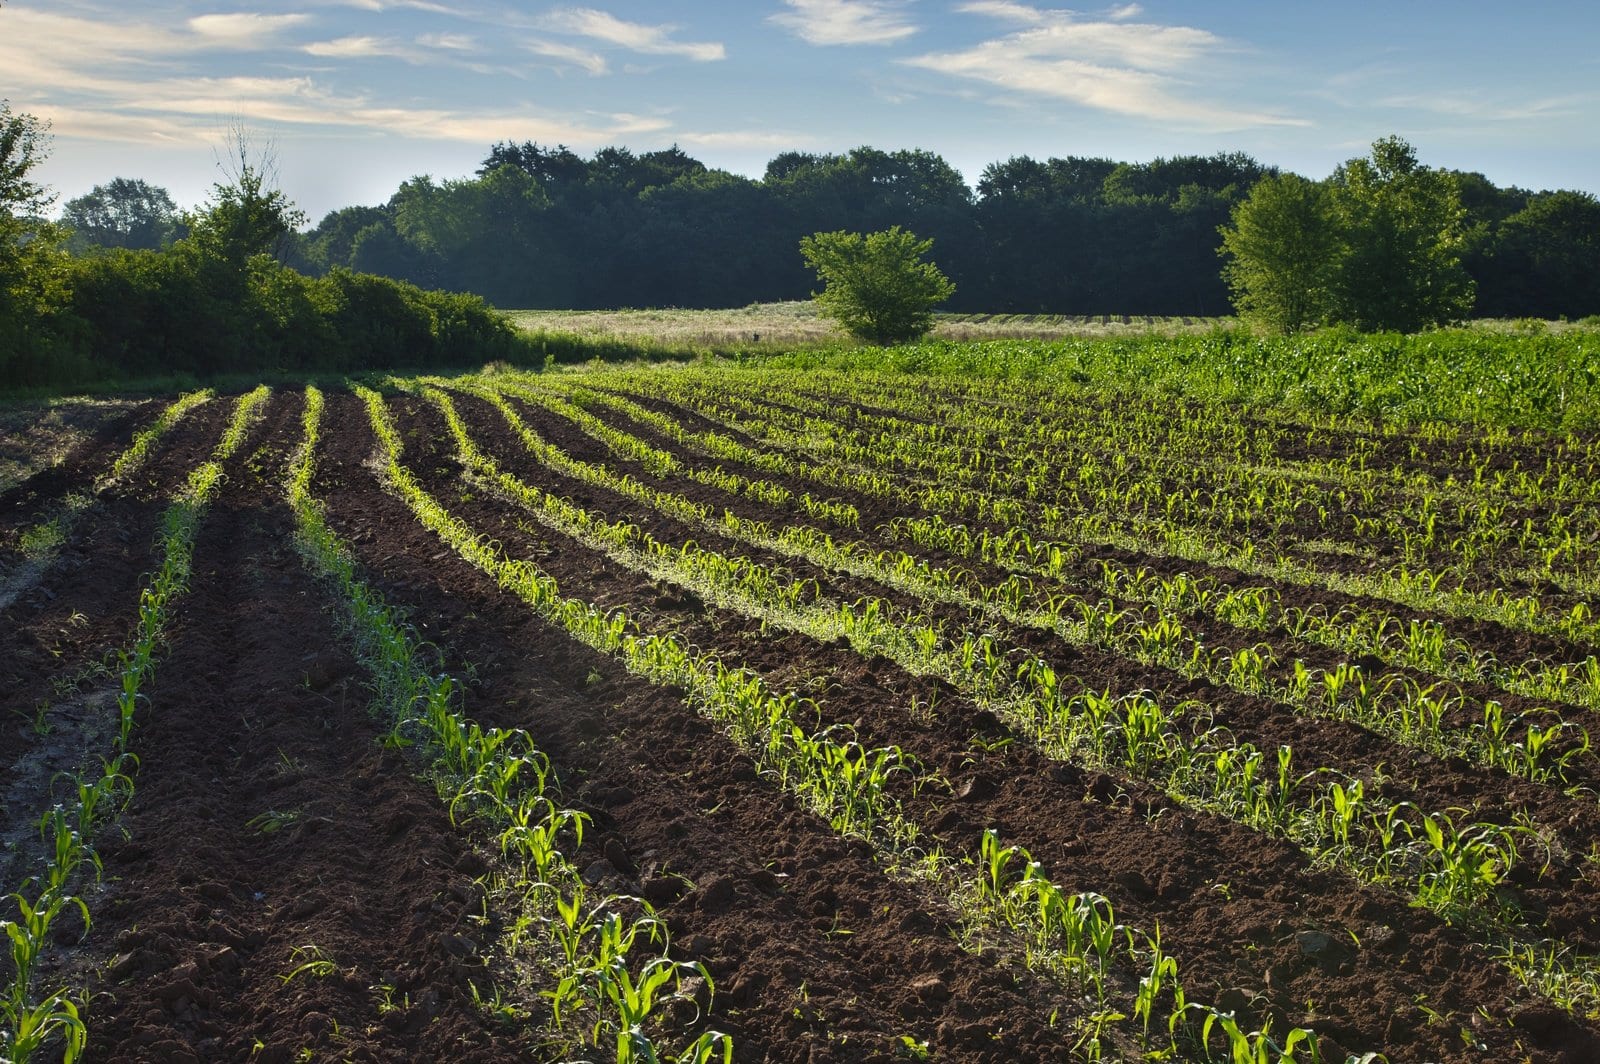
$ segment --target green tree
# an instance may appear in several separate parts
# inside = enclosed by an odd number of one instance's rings
[[[1411,144],[1392,135],[1374,142],[1370,157],[1348,160],[1329,179],[1334,215],[1346,248],[1339,261],[1334,291],[1335,312],[1340,319],[1369,330],[1414,331],[1424,327],[1466,317],[1473,310],[1474,286],[1461,261],[1465,247],[1465,213],[1455,175],[1420,165]]]
[[[1567,190],[1533,196],[1525,207],[1505,220],[1498,233],[1498,256],[1516,288],[1513,293],[1522,303],[1511,308],[1517,314],[1578,317],[1600,313],[1600,200],[1587,192]]]
[[[92,247],[111,247],[154,250],[174,240],[179,232],[179,213],[167,190],[138,179],[116,178],[108,183],[95,186],[89,193],[68,201],[63,208],[61,221],[71,232],[68,245],[75,251]]]
[[[1240,316],[1275,332],[1293,333],[1326,321],[1332,308],[1332,288],[1342,253],[1342,242],[1337,230],[1329,190],[1325,185],[1288,173],[1262,178],[1233,212],[1231,226],[1223,226],[1221,254],[1227,259],[1222,271]]]
[[[47,384],[62,367],[52,327],[65,302],[60,229],[42,216],[54,198],[48,187],[33,180],[32,172],[48,156],[49,124],[30,114],[12,111],[8,101],[0,100],[0,384],[31,385]]]
[[[214,184],[211,199],[190,224],[192,242],[211,259],[241,271],[252,256],[265,253],[281,258],[287,248],[290,235],[308,219],[277,186],[277,166],[270,146],[258,154],[244,130],[234,130],[227,138],[226,155],[218,162],[227,180]]]
[[[865,235],[847,232],[820,232],[801,239],[800,250],[806,263],[824,283],[824,290],[813,295],[822,314],[837,321],[855,337],[880,345],[919,339],[933,327],[932,308],[952,295],[956,288],[934,264],[922,260],[933,244],[897,226]]]
[[[32,180],[30,174],[48,155],[49,123],[32,115],[12,111],[8,100],[0,100],[0,211],[11,217],[38,217],[55,198],[47,187]]]

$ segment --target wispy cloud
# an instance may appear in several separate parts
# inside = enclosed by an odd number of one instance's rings
[[[676,142],[689,144],[697,147],[730,150],[786,150],[807,148],[817,143],[815,138],[808,135],[766,130],[726,130],[718,131],[695,132],[691,131],[674,133]]]
[[[1393,95],[1376,101],[1382,106],[1399,109],[1414,110],[1481,121],[1506,122],[1569,117],[1581,114],[1587,106],[1592,108],[1594,97],[1574,95],[1516,102],[1486,99],[1481,94],[1459,92],[1434,94]]]
[[[350,36],[324,41],[314,41],[303,46],[303,50],[310,55],[326,58],[361,58],[394,57],[416,62],[419,54],[413,46],[395,39],[370,36]]]
[[[479,47],[478,41],[470,35],[462,34],[433,33],[420,35],[416,42],[422,47],[449,51],[464,52],[476,51]]]
[[[523,42],[525,48],[531,53],[563,63],[579,67],[594,75],[602,75],[608,72],[607,60],[599,53],[573,45],[541,39],[531,39]]]
[[[623,20],[603,11],[587,8],[567,8],[551,12],[543,21],[545,28],[556,32],[585,37],[611,44],[642,54],[678,56],[699,62],[719,61],[726,58],[726,49],[720,42],[685,42],[672,39],[678,28],[670,24],[650,25]]]
[[[1267,125],[1304,125],[1304,121],[1263,111],[1239,109],[1197,98],[1188,86],[1208,60],[1229,48],[1226,41],[1203,29],[1129,21],[1084,19],[1070,11],[1042,9],[1008,0],[976,0],[958,7],[961,12],[1003,20],[1021,28],[961,51],[930,53],[902,61],[908,65],[982,83],[1027,96],[1054,99],[1123,115],[1221,130]]]
[[[905,14],[903,4],[880,0],[783,0],[791,10],[770,16],[769,21],[788,30],[808,43],[819,46],[889,44],[915,34],[919,29]]]
[[[188,19],[187,26],[192,32],[214,45],[245,49],[257,48],[271,43],[288,29],[309,22],[312,16],[301,14],[230,13],[201,15]]]
[[[477,50],[473,38],[461,35],[430,34],[417,37],[413,42],[396,38],[358,35],[307,43],[301,48],[305,53],[321,58],[346,59],[398,59],[413,65],[427,65],[438,64],[456,66],[466,65],[462,55]]]
[[[8,7],[5,12],[7,34],[0,35],[0,63],[14,101],[26,101],[26,110],[52,120],[56,137],[135,143],[212,141],[228,120],[315,135],[336,131],[347,137],[402,133],[414,139],[482,144],[504,139],[535,139],[599,147],[625,137],[660,135],[673,125],[665,118],[619,113],[563,114],[525,106],[416,106],[407,101],[391,102],[364,92],[337,92],[311,73],[282,76],[213,76],[193,59],[228,49],[249,34],[281,32],[289,23],[203,23],[199,32],[189,22],[166,28],[134,20],[121,23]],[[302,46],[322,58],[396,57],[424,61],[431,51],[457,56],[472,45],[471,38],[457,36],[411,41],[376,36],[354,35]]]
[[[415,10],[454,17],[465,18],[471,17],[470,13],[462,8],[428,0],[311,0],[324,5],[339,6],[374,12],[402,9]]]
[[[1036,8],[1009,0],[975,0],[955,7],[958,12],[995,18],[1025,25],[1038,25],[1048,20],[1049,14]]]

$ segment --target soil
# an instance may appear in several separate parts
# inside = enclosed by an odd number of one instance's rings
[[[300,396],[281,391],[235,459],[198,535],[191,590],[179,600],[131,746],[140,758],[133,803],[97,841],[104,878],[86,891],[95,922],[81,939],[68,927],[44,977],[86,987],[91,1061],[561,1060],[534,1022],[505,1022],[477,1003],[500,993],[540,1017],[537,993],[517,984],[491,946],[500,927],[477,887],[495,856],[456,826],[412,760],[382,744],[363,670],[347,650],[329,589],[309,576],[294,549],[282,471],[299,438]],[[739,1062],[902,1061],[924,1044],[934,1060],[992,1063],[1069,1059],[1086,1006],[1075,989],[1029,970],[1015,941],[963,942],[952,902],[805,809],[675,690],[650,685],[541,620],[418,525],[373,470],[374,437],[356,397],[330,393],[314,490],[370,580],[466,682],[465,709],[483,724],[525,728],[551,760],[564,802],[593,817],[575,862],[602,889],[649,899],[670,929],[672,958],[704,965],[716,985],[708,1012],[673,1017],[680,1038],[708,1028],[733,1035]],[[1314,1027],[1327,1059],[1380,1050],[1393,1062],[1600,1060],[1600,1028],[1519,986],[1467,931],[1224,818],[1181,808],[1139,781],[1053,761],[958,691],[847,647],[778,632],[625,568],[536,524],[525,513],[465,482],[436,412],[422,400],[392,399],[410,466],[451,513],[556,577],[566,595],[613,606],[816,701],[816,726],[851,726],[865,745],[900,745],[934,782],[893,784],[907,816],[947,854],[974,856],[986,828],[1027,848],[1064,890],[1104,893],[1125,923],[1160,935],[1193,998],[1237,1009],[1251,1022]],[[107,494],[75,525],[48,576],[0,614],[3,759],[12,773],[1,827],[16,835],[47,798],[46,765],[81,763],[102,744],[104,676],[93,667],[130,632],[162,505],[219,437],[228,403],[218,400],[181,422],[134,483]],[[1294,743],[1297,756],[1362,772],[1387,759],[1399,794],[1506,816],[1525,808],[1580,840],[1596,836],[1591,803],[1494,774],[1400,755],[1360,729],[1301,720],[1262,700],[1207,690],[1241,737]],[[480,443],[516,476],[677,542],[736,548],[539,468],[485,403],[457,403]],[[1518,885],[1538,930],[1599,947],[1592,862],[1574,861]],[[1160,671],[1009,630],[1001,634],[1113,690],[1177,687]],[[92,477],[140,422],[109,427],[58,485],[34,478],[29,507]],[[594,462],[614,459],[566,422],[523,406],[546,438]],[[911,607],[885,588],[785,561],[785,568],[844,598],[868,592]],[[683,481],[684,494],[765,521],[780,513]],[[1544,648],[1491,625],[1472,635],[1504,654]],[[863,507],[864,538],[888,515]],[[1138,1058],[1124,1033],[1107,1057]],[[32,715],[40,697],[52,701],[41,730]]]

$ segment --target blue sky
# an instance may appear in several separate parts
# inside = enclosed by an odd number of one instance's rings
[[[1232,150],[1318,178],[1389,132],[1409,138],[1426,164],[1482,171],[1498,184],[1600,191],[1600,5],[1589,3],[1454,3],[1150,2],[1074,8],[1015,0],[717,0],[701,3],[590,0],[572,5],[473,0],[319,0],[204,3],[187,0],[10,0],[0,11],[0,91],[15,108],[51,119],[55,141],[43,175],[66,199],[113,177],[139,177],[167,187],[182,206],[198,204],[217,175],[215,152],[229,126],[242,125],[275,146],[283,187],[313,218],[342,205],[382,202],[407,176],[467,176],[496,140],[563,142],[584,154],[613,143],[644,151],[675,144],[710,165],[758,176],[770,157],[783,150],[842,151],[861,145],[935,150],[975,182],[985,164],[1013,156],[1093,155],[1128,160]]]

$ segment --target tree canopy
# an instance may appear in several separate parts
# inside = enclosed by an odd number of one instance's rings
[[[118,177],[105,184],[97,185],[88,193],[70,200],[64,205],[61,220],[70,231],[69,246],[79,251],[94,247],[137,249],[156,249],[179,237],[183,228],[180,213],[166,190],[141,180]]]
[[[1333,285],[1343,245],[1334,223],[1332,201],[1326,186],[1291,173],[1264,177],[1234,212],[1232,226],[1222,228],[1222,251],[1228,259],[1222,270],[1241,315],[1279,332],[1296,332],[1323,323],[1331,310]]]
[[[1462,261],[1467,247],[1467,216],[1456,175],[1421,166],[1411,145],[1396,136],[1374,142],[1370,156],[1347,161],[1325,182],[1315,183],[1291,174],[1263,178],[1234,210],[1230,225],[1221,228],[1224,274],[1241,315],[1275,331],[1292,332],[1318,324],[1341,321],[1368,330],[1409,331],[1467,317],[1473,308],[1474,284]]]
[[[880,345],[919,339],[933,327],[933,308],[954,294],[955,287],[933,263],[922,260],[934,244],[896,226],[866,235],[841,231],[817,233],[800,241],[802,256],[826,287],[814,297],[822,313],[838,322],[855,337]]]

